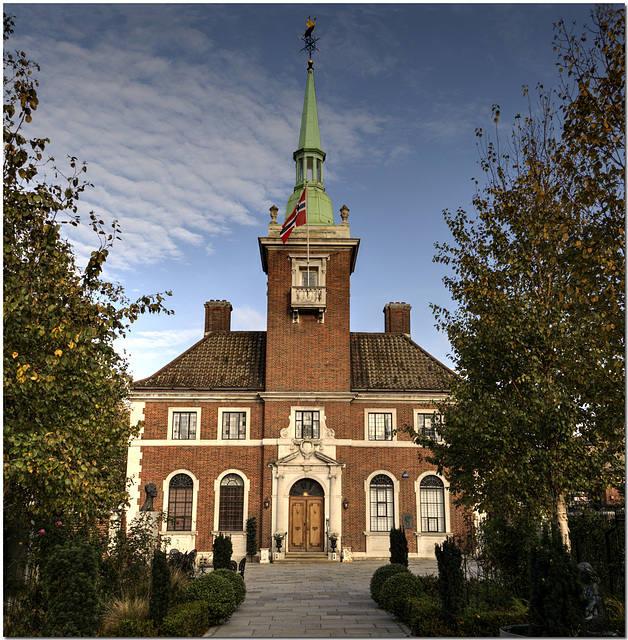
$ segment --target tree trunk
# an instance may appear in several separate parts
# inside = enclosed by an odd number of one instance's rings
[[[564,493],[559,495],[556,505],[556,517],[563,542],[570,552],[571,548],[569,534],[569,527],[567,513],[567,508]]]

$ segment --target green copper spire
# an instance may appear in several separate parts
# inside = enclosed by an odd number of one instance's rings
[[[334,221],[331,201],[325,192],[322,177],[322,167],[326,154],[322,151],[321,144],[312,63],[310,59],[309,64],[298,147],[293,155],[296,165],[296,181],[294,191],[288,201],[286,209],[286,218],[291,214],[299,199],[306,182],[308,189],[307,205],[308,221],[309,225],[334,225]]]

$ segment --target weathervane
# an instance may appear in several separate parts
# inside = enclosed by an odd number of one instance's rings
[[[300,51],[307,51],[310,59],[308,61],[309,68],[312,68],[313,64],[312,57],[314,51],[320,51],[316,46],[316,44],[320,38],[314,38],[313,33],[316,21],[316,16],[312,21],[308,15],[305,33],[299,38],[306,44]]]

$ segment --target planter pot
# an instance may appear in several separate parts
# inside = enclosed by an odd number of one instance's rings
[[[505,626],[500,628],[500,637],[505,638],[528,637],[529,628],[529,624],[521,624],[519,625],[511,625]]]

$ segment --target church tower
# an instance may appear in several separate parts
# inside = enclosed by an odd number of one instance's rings
[[[307,185],[307,223],[294,229],[285,244],[281,239],[276,207],[271,208],[271,220],[267,237],[259,238],[262,266],[268,278],[266,377],[266,392],[348,392],[350,388],[350,276],[355,267],[359,241],[350,237],[347,207],[341,209],[342,223],[335,224],[331,201],[325,190],[323,182],[323,164],[326,156],[321,147],[313,67],[310,59],[307,77],[298,147],[293,156],[296,172],[295,188],[286,205],[286,219],[291,215]]]

